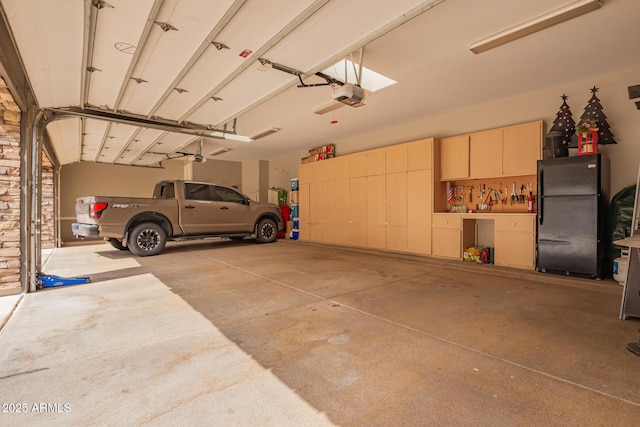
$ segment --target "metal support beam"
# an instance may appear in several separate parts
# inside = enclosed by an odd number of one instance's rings
[[[119,123],[177,133],[201,136],[211,138],[217,138],[213,133],[216,132],[227,134],[235,134],[235,126],[233,131],[228,131],[225,129],[217,129],[211,126],[186,122],[180,122],[157,118],[148,118],[142,115],[120,113],[93,107],[87,107],[83,108],[71,106],[62,108],[47,108],[43,110],[46,117],[45,124],[58,120],[71,117],[78,117],[102,120],[114,123]]]

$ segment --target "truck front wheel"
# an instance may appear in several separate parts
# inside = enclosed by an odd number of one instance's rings
[[[277,234],[277,226],[275,221],[269,218],[265,218],[260,221],[257,228],[256,238],[257,242],[262,243],[270,243],[276,240]]]
[[[149,223],[142,223],[134,227],[129,234],[129,242],[128,247],[135,255],[142,256],[151,256],[159,254],[163,249],[166,243],[167,238],[165,230],[159,225],[155,223],[147,222]]]

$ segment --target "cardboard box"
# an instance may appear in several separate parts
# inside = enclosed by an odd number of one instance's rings
[[[335,155],[335,145],[331,144],[329,145],[325,145],[317,147],[311,150],[309,150],[309,154],[313,155],[316,154],[328,154]]]
[[[291,221],[287,221],[286,225],[286,229],[285,233],[286,239],[291,239],[292,232],[293,228],[293,221],[289,220]]]
[[[318,161],[324,160],[328,157],[327,156],[326,154],[314,154],[309,156],[301,159],[303,164]]]

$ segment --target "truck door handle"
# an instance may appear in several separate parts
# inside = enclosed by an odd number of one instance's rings
[[[185,205],[185,209],[195,209],[195,206],[193,205]]]
[[[226,206],[224,206],[219,208],[222,210],[226,210],[230,209]]]

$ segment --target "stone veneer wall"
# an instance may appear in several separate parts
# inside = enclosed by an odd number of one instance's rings
[[[21,288],[20,276],[21,260],[20,236],[21,231],[20,220],[21,197],[20,178],[20,130],[21,111],[4,82],[0,77],[0,295],[6,294],[12,291],[19,292]],[[55,224],[54,167],[45,153],[42,160],[41,237],[42,248],[55,248],[54,234]]]
[[[20,243],[20,200],[21,196],[20,183],[20,125],[21,113],[19,108],[15,103],[4,81],[0,80],[0,295],[12,289],[19,290],[21,286],[20,279],[21,254]]]
[[[41,228],[41,245],[43,249],[51,248],[55,248],[54,234],[55,220],[54,185],[54,169],[46,154],[43,154],[42,163],[42,187],[41,210],[42,223]]]

